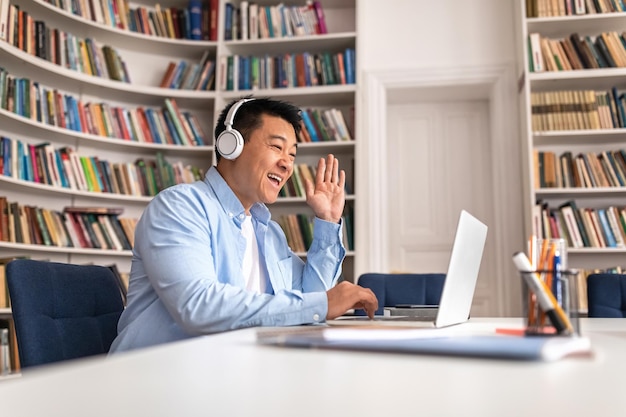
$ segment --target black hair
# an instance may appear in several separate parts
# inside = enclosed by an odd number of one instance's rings
[[[266,115],[278,117],[286,121],[292,125],[297,137],[300,131],[302,119],[300,113],[300,109],[291,103],[284,101],[272,99],[265,97],[260,98],[249,96],[244,98],[254,98],[240,106],[235,115],[232,128],[238,130],[244,138],[244,142],[248,141],[248,137],[250,133],[262,125],[262,115]],[[215,126],[214,134],[216,139],[226,129],[225,122],[226,117],[231,107],[241,99],[236,99],[229,103],[222,111]],[[221,158],[221,155],[216,150],[216,155],[218,162]]]

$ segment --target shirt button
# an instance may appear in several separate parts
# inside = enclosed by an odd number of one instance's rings
[[[233,217],[233,213],[229,212],[228,215],[231,219]]]
[[[239,219],[243,220],[244,219],[244,215],[242,214],[240,214],[239,217]]]
[[[320,317],[319,318],[319,314],[315,314],[313,315],[313,319],[315,322],[319,321]]]

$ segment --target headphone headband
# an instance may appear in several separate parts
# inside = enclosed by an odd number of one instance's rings
[[[247,99],[242,99],[233,104],[226,116],[225,121],[224,123],[227,130],[233,129],[232,128],[233,124],[236,113],[241,106],[247,102],[252,101],[255,99],[253,98],[245,98]]]

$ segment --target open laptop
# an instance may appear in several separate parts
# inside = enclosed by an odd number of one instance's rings
[[[466,211],[462,209],[458,223],[445,281],[439,305],[433,318],[433,314],[422,314],[416,313],[404,316],[377,316],[373,319],[361,316],[343,316],[333,320],[328,320],[327,324],[333,326],[347,326],[362,325],[420,327],[444,327],[462,323],[468,320],[486,240],[488,227],[479,220]],[[432,311],[432,305],[427,309]]]

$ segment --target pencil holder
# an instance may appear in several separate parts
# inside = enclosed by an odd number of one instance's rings
[[[580,335],[580,309],[578,285],[578,270],[568,269],[563,271],[543,270],[521,272],[522,288],[522,298],[523,316],[526,323],[526,335]],[[541,285],[538,289],[535,284],[540,281]]]

